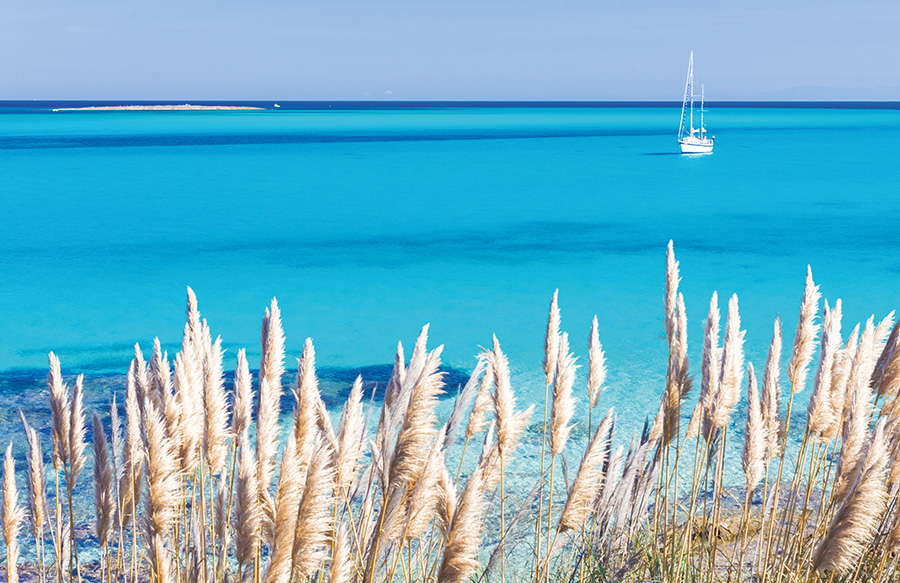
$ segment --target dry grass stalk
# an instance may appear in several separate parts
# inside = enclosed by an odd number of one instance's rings
[[[628,556],[640,556],[634,581],[653,577],[652,566],[675,560],[666,575],[677,578],[698,567],[714,582],[726,571],[740,579],[745,573],[717,562],[707,575],[708,555],[692,544],[664,546],[663,533],[678,532],[679,503],[669,506],[668,490],[684,478],[676,451],[673,464],[656,449],[656,439],[674,439],[688,387],[687,320],[671,245],[667,256],[666,325],[670,360],[659,425],[635,438],[626,457],[621,446],[611,455],[611,415],[595,432],[565,498],[554,491],[549,511],[543,511],[545,479],[538,481],[529,497],[520,501],[504,489],[513,453],[532,411],[516,412],[508,361],[497,343],[482,356],[456,402],[447,425],[438,432],[435,406],[442,387],[440,349],[428,353],[425,325],[407,366],[400,345],[372,448],[372,462],[357,481],[367,422],[362,409],[362,379],[356,378],[336,432],[318,390],[312,342],[308,341],[298,367],[295,425],[282,457],[276,492],[258,482],[263,466],[253,457],[266,430],[260,422],[256,448],[250,438],[252,383],[244,351],[238,352],[231,431],[222,384],[221,345],[197,311],[196,297],[188,291],[188,320],[172,377],[158,339],[148,364],[137,349],[128,377],[128,436],[120,437],[116,411],[112,416],[113,450],[110,454],[99,418],[95,418],[94,486],[103,515],[113,514],[108,500],[118,500],[119,532],[135,515],[144,517],[144,540],[134,551],[148,558],[152,581],[235,580],[227,565],[237,563],[237,579],[244,583],[281,582],[303,578],[342,583],[355,578],[374,583],[376,574],[410,580],[464,581],[476,571],[482,524],[498,519],[504,534],[493,554],[508,562],[512,524],[528,513],[535,515],[537,577],[545,574],[546,559],[570,540],[567,535],[551,541],[550,534],[582,529],[592,557],[611,570]],[[790,505],[802,489],[823,501],[814,523],[804,511],[796,523],[785,514],[787,530],[767,537],[760,531],[760,545],[777,540],[768,561],[760,554],[760,574],[768,577],[788,563],[795,569],[846,572],[849,563],[862,560],[856,580],[876,578],[873,561],[893,570],[890,551],[900,538],[900,513],[884,514],[885,482],[886,463],[876,462],[877,442],[885,460],[900,451],[900,438],[886,443],[897,422],[886,422],[898,405],[897,333],[880,347],[894,316],[875,326],[873,318],[842,345],[838,304],[825,317],[822,352],[813,393],[816,411],[829,402],[831,410],[818,435],[829,440],[843,422],[843,443],[837,469],[833,474],[824,446],[796,463]],[[736,297],[731,299],[723,349],[719,347],[719,309],[714,293],[705,327],[701,394],[686,435],[704,435],[710,443],[693,472],[692,497],[706,485],[701,466],[716,460],[712,513],[703,505],[693,523],[716,529],[715,541],[725,543],[725,525],[738,517],[719,517],[726,464],[734,463],[724,443],[729,412],[735,405],[743,368],[743,339]],[[760,481],[767,461],[795,454],[783,451],[779,432],[792,442],[779,420],[780,321],[776,320],[760,398],[752,366],[748,375],[749,403],[743,457],[747,501]],[[559,327],[558,295],[554,294],[545,345],[544,364],[552,363],[552,409],[547,417],[551,454],[561,454],[570,436],[574,358]],[[54,411],[54,463],[66,471],[73,485],[84,459],[80,382],[71,399],[53,355],[48,380]],[[467,482],[454,480],[445,466],[445,451],[473,399],[465,440],[483,430],[493,407],[495,419],[487,433],[476,469]],[[271,402],[283,370],[283,335],[275,302],[264,320],[261,384]],[[815,344],[815,309],[819,295],[809,275],[788,378],[797,390],[803,385],[805,342]],[[605,366],[595,318],[589,339],[588,402],[591,410],[602,387]],[[886,396],[875,437],[869,438],[873,386]],[[651,529],[645,519],[654,491],[662,508]],[[46,489],[35,476],[43,467],[29,460],[29,490]],[[805,536],[823,531],[832,522],[815,557]],[[222,473],[198,499],[206,466]],[[60,556],[74,553],[73,536],[57,536]],[[30,455],[40,459],[38,435],[26,424]],[[755,529],[745,502],[741,543]],[[274,437],[265,442],[277,452],[277,403],[272,404]],[[235,453],[231,469],[216,460],[226,458],[229,438]],[[57,517],[55,528],[72,532],[75,522]],[[111,527],[97,514],[101,545]],[[511,524],[504,503],[520,505]],[[484,514],[488,494],[501,501]],[[553,502],[563,509],[558,523],[553,524]],[[232,494],[235,500],[234,522],[227,522]],[[41,539],[42,526],[32,525],[32,534]],[[649,534],[647,549],[638,546],[645,532]],[[144,468],[149,473],[148,488],[142,487]],[[30,506],[44,497],[29,493]],[[879,523],[887,536],[873,537]]]
[[[894,326],[887,340],[877,361],[872,375],[871,382],[878,396],[893,395],[900,384],[900,320]]]
[[[199,451],[203,440],[204,418],[202,383],[202,360],[195,353],[196,348],[189,341],[185,341],[181,352],[176,356],[174,368],[174,388],[179,411],[179,432],[180,442],[177,442],[181,468],[186,475],[193,474],[199,462]],[[186,325],[184,337],[189,338],[190,330]]]
[[[107,542],[116,508],[116,501],[113,487],[114,473],[110,458],[107,439],[99,416],[95,411],[92,420],[93,442],[94,461],[93,466],[94,488],[94,498],[96,510],[96,525],[95,530],[100,546],[104,547]]]
[[[835,357],[831,383],[832,387],[832,394],[835,404],[836,411],[835,416],[835,434],[841,427],[842,421],[846,422],[846,417],[849,412],[851,387],[850,380],[853,364],[858,353],[860,340],[860,327],[858,323],[853,329],[848,337],[844,347],[840,349]],[[863,335],[874,339],[873,318],[870,317]],[[865,352],[872,353],[871,347]]]
[[[465,412],[476,396],[480,387],[479,379],[483,376],[486,364],[484,356],[480,354],[476,365],[469,377],[467,383],[459,393],[447,424],[446,440],[445,447],[451,445],[455,438],[458,428],[462,421]]]
[[[40,441],[37,433],[27,422],[23,414],[22,419],[28,445],[27,460],[27,496],[29,512],[28,513],[29,523],[33,537],[37,540],[43,537],[44,528],[49,519],[48,502],[47,496],[45,471]]]
[[[440,473],[439,489],[436,515],[437,525],[445,541],[448,535],[453,516],[456,510],[457,498],[456,487],[446,467],[443,467]]]
[[[671,354],[675,338],[677,334],[677,303],[678,287],[681,279],[679,275],[679,263],[675,260],[674,255],[673,241],[670,240],[667,247],[666,262],[666,274],[664,304],[665,320],[665,329],[669,344]]]
[[[552,455],[558,455],[564,449],[572,428],[569,424],[574,412],[574,399],[572,393],[577,369],[575,356],[570,352],[567,332],[560,336],[556,375],[554,377],[552,389],[552,404],[550,418],[550,447]],[[498,417],[501,435],[501,442],[503,441],[504,417],[509,418],[507,412],[502,413],[498,405]],[[499,382],[500,376],[495,368],[495,377]],[[495,344],[495,352],[499,352],[499,345]],[[500,357],[495,356],[495,361]],[[508,405],[503,406],[508,409]]]
[[[494,375],[491,366],[487,366],[481,379],[472,409],[468,420],[466,432],[466,442],[474,436],[481,432],[487,425],[487,414],[492,411],[493,403],[491,389],[494,383]]]
[[[674,438],[679,430],[682,402],[688,395],[692,386],[692,380],[689,374],[689,361],[687,357],[687,320],[683,297],[680,293],[677,295],[673,337],[670,343],[670,350],[666,384],[666,388],[651,431],[650,438],[652,442],[662,440],[662,446],[668,445]],[[691,434],[696,431],[699,418],[695,418]]]
[[[341,525],[336,529],[328,578],[329,583],[350,583],[356,573],[355,565],[352,556],[348,531],[345,526]]]
[[[419,537],[426,529],[434,516],[440,495],[440,482],[445,468],[443,447],[446,429],[442,428],[436,436],[428,454],[422,473],[422,477],[418,482],[415,490],[410,498],[406,513],[407,519],[403,529],[403,542],[407,543],[411,540]]]
[[[468,480],[457,505],[451,521],[437,579],[438,583],[463,583],[469,580],[479,564],[475,558],[480,545],[480,534],[484,502],[483,495],[485,466],[480,465]]]
[[[766,454],[767,460],[772,460],[780,456],[780,443],[779,436],[781,428],[781,423],[779,418],[780,398],[780,366],[782,343],[782,332],[780,319],[776,318],[774,325],[773,336],[770,344],[766,363],[762,393],[762,411],[767,434]]]
[[[769,443],[768,434],[768,428],[765,422],[762,411],[762,404],[759,398],[753,364],[748,364],[748,405],[744,446],[742,454],[742,464],[746,480],[746,486],[748,490],[753,490],[759,483],[762,478],[766,460],[766,448]]]
[[[158,410],[165,411],[165,407],[164,396],[167,391],[171,395],[172,385],[171,373],[167,359],[167,354],[164,356],[159,339],[154,337],[151,357],[148,367],[148,374],[150,386],[149,396]]]
[[[863,370],[870,357],[875,338],[874,328],[867,326],[854,356],[849,379],[849,397],[847,401],[842,434],[843,440],[841,453],[835,475],[833,496],[836,501],[843,501],[853,484],[851,478],[864,449],[870,425],[872,406],[872,386],[867,382],[869,375]]]
[[[260,491],[260,500],[266,502],[269,498],[268,489],[274,473],[274,460],[278,447],[278,421],[280,413],[280,400],[283,392],[281,382],[281,378],[284,372],[284,339],[280,312],[277,301],[273,298],[270,308],[266,309],[263,320],[261,336],[261,353],[257,414],[257,445],[258,480]]]
[[[589,361],[588,384],[589,404],[590,410],[595,407],[607,375],[605,356],[599,339],[598,322],[596,314],[592,321],[591,330],[589,336]]]
[[[547,387],[552,383],[557,370],[557,360],[559,355],[560,313],[558,302],[558,290],[555,290],[551,301],[545,338],[543,365]]]
[[[240,349],[237,354],[237,365],[234,374],[234,388],[232,420],[231,431],[233,439],[237,439],[242,433],[249,430],[252,419],[252,381],[245,349]]]
[[[727,322],[722,354],[722,362],[718,390],[711,409],[711,422],[714,427],[721,429],[727,426],[733,406],[740,400],[740,387],[744,362],[743,351],[744,331],[740,330],[740,319],[737,296],[733,295],[729,302]]]
[[[336,481],[338,492],[348,492],[358,473],[358,463],[362,453],[362,447],[365,428],[365,420],[363,415],[362,400],[363,393],[362,386],[362,377],[358,376],[354,383],[347,401],[343,409],[338,431],[338,448],[336,468]]]
[[[570,490],[556,530],[561,532],[582,527],[596,506],[596,500],[601,490],[604,476],[604,467],[608,459],[614,422],[614,414],[611,408],[598,428],[583,457],[577,474]]]
[[[413,489],[421,474],[430,446],[437,432],[434,426],[437,420],[434,411],[439,395],[443,393],[443,373],[439,372],[441,347],[439,347],[428,356],[411,395],[402,427],[398,436],[395,453],[389,471],[389,485]]]
[[[298,362],[295,397],[297,401],[294,417],[293,437],[296,447],[296,458],[294,462],[297,467],[300,491],[302,493],[303,482],[306,478],[306,472],[320,428],[324,429],[327,437],[331,443],[336,442],[327,412],[323,412],[324,405],[321,401],[315,367],[315,349],[311,339],[307,337],[301,357]]]
[[[18,495],[15,477],[15,463],[12,453],[12,443],[10,443],[6,450],[3,469],[3,483],[2,487],[3,501],[0,507],[0,521],[2,525],[4,542],[6,549],[7,583],[18,583],[18,571],[17,564],[19,551],[18,542],[18,534],[25,515],[25,509],[18,504]]]
[[[698,407],[702,406],[703,415],[702,420],[702,428],[705,439],[709,441],[714,428],[713,415],[715,404],[718,401],[721,371],[721,350],[719,346],[719,339],[720,313],[718,305],[717,292],[713,292],[704,326],[704,340],[701,367],[701,389]]]
[[[389,407],[387,407],[387,423],[384,429],[386,440],[384,449],[387,461],[386,467],[390,467],[394,454],[392,437],[400,430],[406,421],[407,413],[414,390],[418,384],[432,355],[427,348],[427,343],[429,326],[427,323],[422,329],[417,339],[407,367],[404,370],[401,366],[403,380],[399,385]],[[398,347],[398,357],[403,357]],[[378,440],[379,447],[383,444]],[[438,352],[443,348],[439,347]]]
[[[70,432],[68,441],[69,451],[68,457],[70,466],[68,480],[71,481],[70,489],[74,487],[77,479],[84,467],[86,461],[85,452],[86,447],[85,438],[85,415],[83,407],[83,375],[78,375],[73,392],[73,396],[69,413],[69,428]]]
[[[282,459],[275,504],[273,543],[271,550],[265,579],[266,583],[284,583],[289,581],[291,573],[291,561],[297,524],[297,511],[303,492],[302,488],[306,475],[306,467],[298,463],[296,440],[289,439],[286,444]]]
[[[166,435],[165,423],[160,413],[150,406],[146,413],[146,422],[147,444],[146,449],[147,485],[145,503],[144,526],[146,535],[165,538],[172,529],[178,517],[181,494],[177,461],[174,445]]]
[[[836,409],[831,387],[832,373],[835,357],[842,343],[840,335],[841,321],[841,303],[838,299],[833,309],[829,309],[827,300],[825,304],[823,319],[823,330],[819,363],[814,382],[814,387],[807,411],[807,424],[813,438],[821,442],[826,441],[829,430],[835,422]]]
[[[331,512],[334,490],[334,467],[332,461],[332,455],[327,444],[321,441],[317,444],[310,466],[298,515],[292,557],[292,576],[302,581],[318,569],[327,556],[329,537],[334,527]]]
[[[797,393],[803,390],[807,374],[807,368],[811,360],[815,347],[815,339],[819,328],[815,321],[818,310],[818,303],[820,298],[819,287],[814,284],[810,267],[808,267],[804,292],[801,302],[799,320],[795,335],[792,354],[789,362],[787,374],[793,393]]]
[[[869,443],[865,454],[858,464],[859,468],[858,476],[852,489],[846,499],[836,512],[824,539],[820,542],[812,557],[812,566],[816,572],[833,572],[839,575],[845,574],[856,565],[874,534],[880,514],[883,513],[886,494],[884,482],[886,467],[889,460],[885,432],[885,420],[881,419],[878,423]]]
[[[260,514],[258,492],[257,466],[247,433],[243,431],[238,437],[238,467],[235,479],[235,509],[233,525],[235,544],[235,557],[239,566],[239,570],[253,561],[258,547],[259,535]]]
[[[70,433],[69,425],[70,421],[70,415],[69,393],[67,385],[62,381],[59,359],[52,351],[49,355],[50,370],[47,379],[50,395],[49,401],[51,412],[51,434],[53,446],[53,457],[54,467],[58,470],[68,462],[69,448],[68,442]]]
[[[203,443],[204,451],[210,474],[218,476],[225,468],[228,452],[228,425],[229,407],[224,387],[222,357],[221,338],[217,337],[214,343],[206,346],[204,394],[204,417],[205,427]]]
[[[151,380],[147,364],[144,359],[138,343],[135,343],[134,350],[135,355],[132,364],[134,370],[136,386],[138,393],[140,403],[144,403],[147,399],[152,399],[151,384]]]
[[[119,508],[121,513],[119,523],[126,527],[134,515],[134,511],[140,502],[144,473],[144,450],[142,436],[142,421],[136,393],[133,383],[129,383],[126,395],[126,414],[127,422],[123,465],[124,469],[122,480],[119,486],[120,498]]]

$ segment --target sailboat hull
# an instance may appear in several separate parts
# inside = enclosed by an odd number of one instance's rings
[[[678,141],[681,149],[681,154],[707,154],[713,152],[713,141],[707,139],[701,140],[694,138],[696,139],[683,139]]]

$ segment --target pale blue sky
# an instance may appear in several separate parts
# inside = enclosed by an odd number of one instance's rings
[[[0,99],[70,99],[159,100],[165,99],[330,100],[389,99],[412,100],[680,100],[689,51],[695,50],[696,76],[711,100],[835,99],[900,100],[900,4],[896,0],[850,1],[816,0],[691,1],[655,0],[530,1],[360,0],[214,0],[0,0]]]

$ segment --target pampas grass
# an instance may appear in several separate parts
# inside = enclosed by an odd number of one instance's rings
[[[666,254],[662,327],[667,355],[656,414],[633,437],[617,435],[611,410],[596,428],[591,418],[605,384],[607,365],[595,316],[590,323],[586,371],[579,376],[577,356],[561,326],[558,292],[552,295],[543,346],[544,416],[529,428],[534,405],[519,410],[522,375],[514,375],[498,339],[473,360],[473,370],[445,419],[437,403],[446,391],[440,348],[428,350],[428,325],[423,327],[408,360],[400,343],[382,403],[364,402],[364,378],[354,380],[337,424],[319,391],[314,343],[307,338],[297,365],[291,428],[281,428],[285,343],[278,303],[273,299],[262,321],[260,370],[255,380],[243,349],[236,352],[233,393],[225,393],[226,353],[199,312],[196,295],[188,289],[186,322],[173,366],[157,338],[146,363],[138,345],[126,378],[124,435],[115,393],[110,400],[110,446],[100,412],[93,412],[93,457],[85,454],[84,377],[77,377],[71,391],[52,352],[48,377],[54,496],[47,496],[40,434],[24,420],[30,526],[42,579],[44,532],[51,529],[57,583],[80,579],[77,496],[82,474],[92,475],[96,512],[92,524],[106,561],[100,579],[125,583],[228,583],[466,582],[478,577],[508,581],[696,581],[704,583],[812,581],[897,581],[900,532],[900,443],[897,416],[900,406],[900,330],[890,313],[876,325],[874,316],[842,340],[841,302],[825,303],[822,340],[817,342],[820,295],[808,269],[787,374],[787,412],[781,406],[782,329],[776,318],[759,387],[753,363],[747,361],[737,295],[730,297],[722,345],[718,296],[713,292],[703,330],[699,396],[689,416],[681,412],[694,382],[689,366],[688,321],[673,244]],[[4,465],[2,514],[9,581],[16,578],[16,535],[24,515],[15,492],[13,450],[8,448]],[[791,410],[817,352],[818,360],[805,423],[791,427]],[[524,475],[515,451],[522,439],[540,449],[540,475]],[[586,397],[587,432],[574,417],[576,388]],[[745,418],[740,456],[734,456],[735,412]],[[740,463],[745,476],[736,486],[726,470]],[[480,453],[469,442],[485,431]],[[571,455],[583,451],[576,473]]]
[[[2,495],[3,499],[0,505],[0,525],[2,525],[4,543],[6,548],[7,583],[18,583],[17,563],[18,559],[18,535],[25,513],[24,508],[19,505],[15,474],[15,463],[12,453],[12,444],[10,443],[6,450],[3,467]]]

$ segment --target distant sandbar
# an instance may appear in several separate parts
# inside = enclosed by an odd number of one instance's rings
[[[246,106],[202,105],[182,104],[184,105],[130,105],[108,106],[95,106],[53,109],[54,112],[63,111],[163,111],[204,110],[262,110],[265,108]]]

